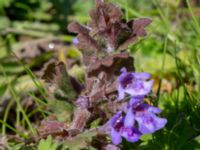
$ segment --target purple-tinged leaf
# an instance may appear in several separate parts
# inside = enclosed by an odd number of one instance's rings
[[[146,35],[145,27],[149,25],[152,22],[151,19],[145,18],[138,18],[140,19],[133,20],[128,23],[129,25],[130,23],[130,26],[132,30],[132,31],[131,35],[120,44],[117,49],[120,50],[124,50],[128,48],[128,46],[132,44],[137,41],[139,37],[147,36]]]
[[[81,91],[83,87],[81,85],[76,79],[68,75],[66,68],[64,64],[65,63],[59,62],[60,63],[53,62],[51,62],[47,64],[44,69],[42,79],[43,79],[52,86],[53,91],[56,96],[59,97],[66,97],[67,100],[71,101],[75,99]]]
[[[78,48],[85,51],[83,52],[86,53],[91,53],[91,50],[97,51],[101,50],[101,49],[96,42],[90,35],[89,33],[90,31],[91,30],[86,27],[76,22],[73,22],[68,25],[68,29],[70,32],[77,33],[78,35],[77,37],[79,42],[77,44]]]
[[[100,72],[104,72],[110,76],[115,75],[119,75],[120,73],[120,68],[125,67],[127,67],[128,70],[134,71],[133,62],[133,58],[127,53],[120,53],[118,54],[110,55],[103,58],[97,60],[92,64],[89,66],[87,68],[88,77],[97,76]]]

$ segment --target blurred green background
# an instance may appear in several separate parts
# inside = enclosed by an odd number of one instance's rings
[[[133,45],[129,47],[132,54],[135,60],[136,71],[144,71],[152,74],[155,81],[154,92],[158,97],[153,103],[160,106],[163,110],[163,116],[167,117],[168,121],[167,128],[157,133],[153,136],[143,138],[141,149],[175,149],[200,149],[200,123],[200,31],[200,0],[107,0],[115,3],[121,7],[124,14],[124,18],[128,19],[142,17],[148,17],[153,20],[152,24],[147,28],[148,36]],[[41,113],[43,105],[40,101],[44,100],[46,94],[40,81],[39,77],[44,64],[52,59],[63,61],[67,64],[70,74],[75,75],[81,82],[83,79],[83,69],[79,64],[81,56],[80,52],[71,44],[72,40],[75,36],[69,33],[66,28],[69,22],[76,20],[85,25],[89,20],[88,12],[94,5],[94,0],[0,0],[0,113],[2,126],[1,131],[4,136],[6,132],[5,128],[11,125],[16,131],[17,125],[25,125],[30,123],[30,120],[35,123],[37,119],[32,118],[28,114],[32,113],[33,109],[27,110],[30,106],[23,105],[22,101],[26,101],[31,97],[33,102],[39,109],[35,111]],[[25,113],[17,119],[10,114],[13,112]],[[11,109],[16,101],[18,107]],[[42,97],[37,95],[44,95]]]

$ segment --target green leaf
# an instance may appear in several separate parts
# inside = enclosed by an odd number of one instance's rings
[[[2,97],[5,93],[7,89],[7,84],[3,84],[1,85],[0,86],[0,97]]]
[[[97,132],[95,130],[93,131],[89,131],[78,135],[72,138],[67,140],[64,145],[64,148],[67,149],[67,148],[71,150],[75,150],[86,149],[91,148],[91,146],[87,144],[91,142],[93,136],[96,136]]]
[[[152,139],[152,134],[145,134],[143,135],[142,135],[140,139],[143,141],[147,141]]]
[[[4,22],[0,24],[0,30],[4,29],[10,26],[10,20],[7,17],[4,16],[0,16],[0,22]],[[0,9],[2,9],[0,8]],[[1,0],[2,1],[2,0]],[[3,1],[4,1],[4,0]],[[1,3],[1,2],[0,2]],[[0,5],[1,5],[1,4]],[[1,6],[0,6],[1,7]]]
[[[40,140],[38,147],[38,150],[56,150],[58,146],[56,143],[53,143],[52,136],[48,136],[48,137],[45,141],[45,139]]]

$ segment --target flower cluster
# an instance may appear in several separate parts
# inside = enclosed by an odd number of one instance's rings
[[[158,114],[162,112],[159,108],[151,106],[152,105],[145,104],[143,100],[145,96],[149,94],[153,85],[153,80],[150,80],[151,75],[147,73],[143,73],[127,72],[126,68],[122,68],[121,70],[121,74],[118,79],[118,97],[119,101],[124,99],[127,94],[131,97],[125,110],[121,111],[120,111],[112,117],[109,121],[109,125],[111,128],[111,134],[112,142],[117,145],[122,142],[122,137],[124,137],[127,141],[131,142],[135,142],[139,140],[140,136],[143,134],[149,134],[154,132],[164,127],[167,122],[167,120],[163,118],[156,116]]]

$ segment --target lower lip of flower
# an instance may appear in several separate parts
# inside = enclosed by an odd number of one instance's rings
[[[132,135],[134,134],[130,128],[126,128],[124,127],[123,126],[122,131],[127,133],[129,137],[130,136],[134,136]]]
[[[145,119],[145,122],[148,124],[150,124],[154,121],[152,117],[149,117]]]

